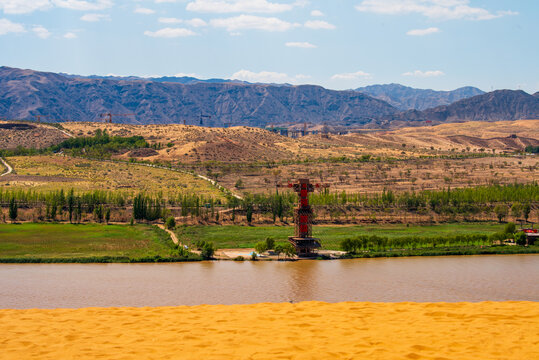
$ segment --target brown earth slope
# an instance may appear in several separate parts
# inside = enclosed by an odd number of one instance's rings
[[[8,122],[0,121],[0,149],[14,149],[19,146],[27,148],[44,148],[54,144],[56,144],[68,138],[69,137],[59,130],[53,127],[47,125],[37,124],[31,124],[16,122]]]

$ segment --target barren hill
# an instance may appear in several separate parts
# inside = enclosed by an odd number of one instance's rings
[[[111,134],[124,136],[141,135],[152,143],[161,143],[164,147],[155,153],[139,156],[149,160],[156,159],[178,161],[186,163],[212,161],[235,162],[271,161],[339,156],[356,157],[364,154],[400,156],[402,151],[406,150],[406,156],[425,154],[434,150],[448,151],[452,149],[472,151],[495,149],[501,151],[510,151],[521,150],[528,145],[539,146],[539,120],[521,120],[488,123],[479,122],[456,123],[433,126],[404,128],[399,130],[367,133],[353,133],[345,135],[331,135],[327,139],[317,135],[311,135],[294,139],[282,136],[259,128],[237,127],[225,129],[178,125],[136,125],[89,123],[69,123],[63,125],[76,136],[88,135],[94,133],[96,129],[107,129]],[[125,153],[124,157],[135,156]]]
[[[69,137],[59,130],[50,126],[42,124],[32,124],[16,122],[6,122],[0,121],[0,149],[14,149],[20,146],[27,148],[44,148],[54,144],[56,144],[68,138]]]

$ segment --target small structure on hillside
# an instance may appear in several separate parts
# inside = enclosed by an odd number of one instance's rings
[[[309,182],[309,179],[299,179],[298,183],[292,183],[287,185],[295,190],[299,196],[299,202],[298,206],[295,210],[294,216],[295,224],[295,235],[289,237],[289,241],[294,247],[298,256],[303,257],[309,257],[316,256],[317,252],[317,249],[321,247],[321,244],[319,239],[312,237],[312,233],[313,211],[309,204],[309,193],[314,191],[315,187],[319,187],[322,185],[316,184],[314,185]]]

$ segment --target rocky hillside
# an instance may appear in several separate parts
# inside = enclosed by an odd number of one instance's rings
[[[429,109],[423,111],[411,110],[391,115],[381,117],[378,124],[383,127],[397,127],[405,125],[422,124],[428,121],[434,124],[449,122],[474,121],[494,121],[528,119],[539,119],[539,97],[528,94],[520,90],[499,90],[458,101],[450,105],[441,106]]]
[[[384,85],[372,85],[356,89],[356,91],[364,93],[368,95],[385,101],[399,109],[404,110],[423,110],[443,105],[448,105],[456,101],[482,94],[484,94],[484,92],[474,87],[464,87],[450,91],[437,91],[429,89],[418,89],[405,86],[398,84],[388,84]]]
[[[396,113],[397,109],[385,102],[354,91],[335,91],[312,85],[294,86],[280,86],[253,84],[219,83],[202,83],[186,84],[140,80],[119,80],[76,78],[50,73],[0,67],[0,115],[13,119],[34,119],[36,115],[46,115],[45,121],[100,121],[99,114],[104,112],[121,113],[134,113],[134,116],[114,117],[113,122],[140,124],[161,124],[176,123],[199,124],[201,114],[212,116],[204,119],[203,126],[244,125],[260,127],[272,124],[284,124],[309,122],[313,124],[327,123],[354,126],[361,126],[372,121],[375,117]]]

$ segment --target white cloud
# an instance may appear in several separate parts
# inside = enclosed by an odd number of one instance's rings
[[[154,0],[155,3],[174,3],[178,2],[178,0]]]
[[[331,77],[332,80],[353,80],[361,78],[367,78],[365,79],[371,78],[371,74],[367,73],[363,71],[356,71],[358,72],[348,73],[344,73],[336,74]]]
[[[435,27],[429,27],[431,28],[421,29],[414,29],[407,32],[406,34],[412,36],[422,36],[440,32],[440,29]]]
[[[207,26],[207,23],[203,20],[199,18],[194,18],[189,20],[185,20],[176,18],[164,18],[162,17],[158,19],[158,22],[168,24],[176,24],[183,23],[193,27],[200,27]]]
[[[50,8],[51,4],[50,0],[0,0],[0,9],[6,14],[20,14],[29,13],[38,10],[44,10]]]
[[[197,34],[188,29],[182,28],[171,28],[167,27],[154,32],[150,31],[146,31],[145,30],[144,35],[152,37],[171,38],[184,37],[196,35]]]
[[[0,35],[4,35],[10,33],[20,33],[25,32],[25,28],[22,24],[14,23],[7,19],[0,19]]]
[[[319,10],[312,10],[310,14],[311,16],[318,17],[324,16],[323,12],[322,12]]]
[[[195,27],[200,27],[207,26],[207,23],[203,20],[199,18],[192,18],[194,19],[186,20],[183,22],[186,24]]]
[[[174,18],[168,18],[160,17],[159,19],[158,17],[158,22],[163,23],[169,24],[180,23],[184,21],[182,19]]]
[[[110,0],[98,0],[94,1],[74,0],[51,0],[52,3],[57,7],[69,9],[74,10],[88,11],[92,11],[101,10],[109,8],[113,6],[113,2]]]
[[[73,32],[68,32],[64,34],[63,37],[67,39],[75,39],[79,36]]]
[[[290,4],[276,3],[265,0],[194,0],[187,4],[186,9],[190,11],[213,13],[232,13],[236,12],[249,13],[278,13],[292,10],[296,6],[302,6],[304,2],[300,1]]]
[[[438,70],[432,70],[426,71],[416,70],[412,72],[406,72],[401,75],[405,76],[422,77],[434,77],[446,75],[442,71]]]
[[[51,34],[50,33],[46,28],[40,25],[37,25],[33,27],[32,30],[38,37],[42,39],[46,39],[50,37]]]
[[[178,73],[173,76],[178,77],[189,77],[198,78],[199,76],[197,74],[193,73]]]
[[[314,45],[308,42],[287,42],[285,45],[288,47],[307,48],[316,48],[316,45]]]
[[[151,9],[148,8],[138,7],[134,10],[134,13],[146,15],[150,15],[155,13],[155,11]]]
[[[486,9],[478,7],[471,7],[468,0],[363,0],[356,8],[358,11],[389,15],[419,14],[432,19],[448,20],[453,19],[482,20],[487,20],[501,17],[507,15],[515,15],[519,13],[511,11],[499,11],[492,13]]]
[[[310,78],[310,76],[306,75],[300,74],[293,76],[289,76],[288,74],[275,72],[265,71],[258,72],[258,73],[247,70],[240,70],[233,74],[230,78],[234,80],[239,80],[256,83],[296,83],[300,80]]]
[[[307,28],[312,29],[322,29],[331,30],[336,28],[335,25],[329,23],[325,21],[319,20],[310,20],[305,22],[304,26]]]
[[[24,14],[33,12],[39,10],[45,10],[54,7],[69,9],[73,10],[90,11],[102,10],[113,6],[112,0],[98,0],[94,1],[72,0],[0,0],[0,10],[7,14]]]
[[[268,31],[286,31],[298,26],[300,25],[281,20],[274,17],[262,17],[250,15],[240,15],[235,17],[216,19],[212,19],[210,22],[212,26],[226,28],[230,33],[235,33],[241,30],[254,29]]]
[[[89,13],[84,15],[80,18],[82,21],[91,22],[98,22],[102,20],[108,20],[110,19],[109,15],[103,14],[91,13]]]

